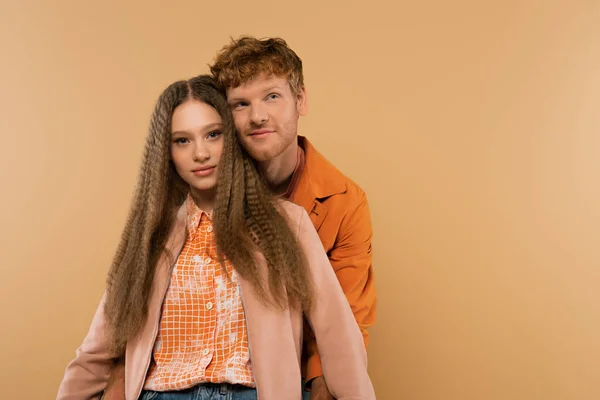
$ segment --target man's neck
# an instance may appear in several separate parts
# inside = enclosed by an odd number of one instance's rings
[[[287,189],[296,167],[298,159],[298,142],[296,139],[283,153],[271,160],[260,162],[258,164],[259,170],[266,181],[270,189],[277,194],[284,193]]]

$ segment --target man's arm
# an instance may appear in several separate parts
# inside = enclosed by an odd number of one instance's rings
[[[328,255],[329,259],[344,293],[351,307],[352,311],[361,331],[366,347],[369,339],[367,328],[374,324],[376,313],[376,297],[373,274],[371,241],[372,235],[372,230],[369,206],[365,194],[361,193],[359,200],[346,214],[341,224],[335,245]],[[323,375],[320,358],[316,341],[312,332],[307,332],[305,343],[308,357],[306,381],[309,386],[312,380]]]

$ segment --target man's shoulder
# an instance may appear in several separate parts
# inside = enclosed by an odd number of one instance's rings
[[[305,154],[305,169],[314,191],[318,197],[327,197],[335,195],[344,195],[351,198],[362,199],[366,197],[365,193],[361,187],[357,183],[342,172],[321,154],[316,149],[306,138],[300,137]]]

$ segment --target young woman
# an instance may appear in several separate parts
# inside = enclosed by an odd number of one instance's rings
[[[375,395],[366,369],[366,356],[362,336],[317,235],[305,211],[292,203],[272,198],[249,157],[239,144],[226,100],[209,75],[173,83],[160,96],[152,117],[135,198],[107,280],[107,287],[89,331],[74,360],[68,365],[58,393],[58,399],[91,399],[101,395],[116,359],[125,359],[124,397],[128,400],[139,399],[300,400],[302,395],[300,365],[303,314],[307,318],[316,335],[327,385],[335,399],[374,399]]]

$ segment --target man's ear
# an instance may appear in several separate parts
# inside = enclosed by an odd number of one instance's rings
[[[308,102],[306,88],[302,87],[298,93],[297,96],[297,107],[298,113],[302,116],[303,116],[307,115],[308,111]]]

